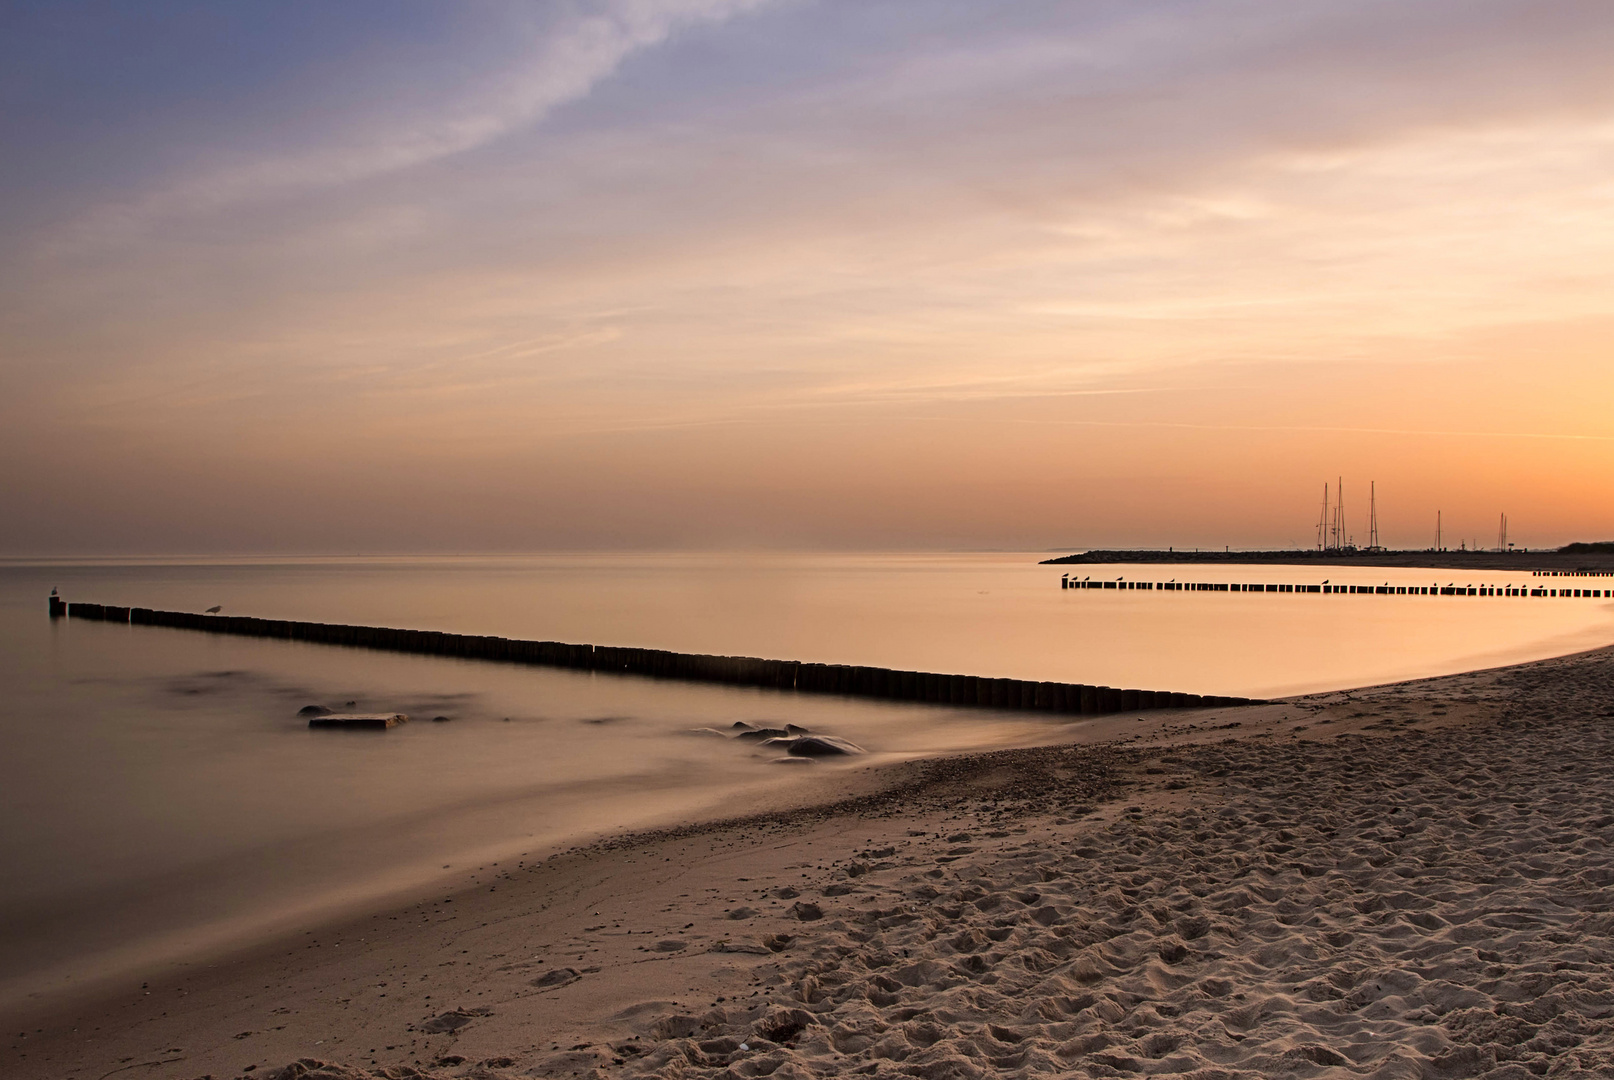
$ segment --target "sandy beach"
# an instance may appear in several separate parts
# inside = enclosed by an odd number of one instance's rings
[[[760,1077],[1182,1076],[1187,1077],[1607,1077],[1614,1071],[1614,649],[1533,664],[1236,709],[1126,715],[1073,726],[1071,743],[829,775],[817,804],[621,838],[537,861],[481,867],[454,891],[9,1020],[3,1074],[14,1079],[68,1077]]]

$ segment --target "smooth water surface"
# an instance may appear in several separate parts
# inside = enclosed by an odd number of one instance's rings
[[[836,765],[779,766],[753,747],[688,732],[743,721],[787,721],[845,736],[873,750],[874,759],[1045,740],[1076,721],[628,678],[46,618],[45,595],[55,585],[71,600],[295,618],[1255,696],[1378,682],[1557,654],[1614,641],[1614,605],[1597,601],[1060,591],[1061,568],[1037,566],[1035,555],[731,557],[635,555],[480,559],[0,565],[0,859],[0,1003],[295,925],[492,860],[526,857],[614,829],[650,825],[794,796]],[[415,721],[386,733],[311,732],[295,713],[302,704],[345,705],[410,713]],[[1184,580],[1309,581],[1316,571],[1291,567],[1122,567],[1112,573]],[[1334,581],[1446,584],[1451,572],[1328,570]],[[1522,576],[1487,572],[1460,581],[1519,581]]]

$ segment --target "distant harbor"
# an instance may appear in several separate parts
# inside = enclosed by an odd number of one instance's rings
[[[1120,564],[1263,564],[1453,570],[1497,570],[1565,574],[1614,573],[1614,543],[1576,543],[1554,550],[1539,551],[1514,549],[1509,551],[1356,549],[1245,551],[1184,549],[1148,550],[1096,549],[1044,560],[1043,565]]]

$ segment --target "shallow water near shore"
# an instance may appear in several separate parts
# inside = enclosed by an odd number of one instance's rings
[[[496,860],[524,858],[612,830],[686,820],[725,806],[797,797],[835,765],[778,766],[751,746],[687,733],[694,728],[783,720],[853,739],[880,759],[1050,740],[1072,720],[796,695],[45,618],[44,596],[55,585],[70,599],[194,610],[222,603],[229,613],[1256,696],[1367,684],[1543,657],[1614,642],[1614,605],[1597,601],[1060,591],[1061,571],[1025,556],[565,556],[483,559],[0,564],[0,737],[0,857],[10,869],[0,887],[0,1004],[291,927]],[[385,733],[310,732],[296,709],[312,702],[339,708],[410,712],[415,722]],[[1296,567],[1116,568],[1116,575],[1185,580],[1302,581]],[[1392,583],[1446,584],[1451,573],[1397,571]],[[1331,570],[1332,580],[1378,584],[1388,571]],[[1527,574],[1467,574],[1462,583],[1529,581]]]

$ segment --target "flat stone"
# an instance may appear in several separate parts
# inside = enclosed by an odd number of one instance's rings
[[[408,721],[409,717],[401,713],[343,714],[337,712],[310,718],[309,728],[332,728],[382,730],[388,729]]]

